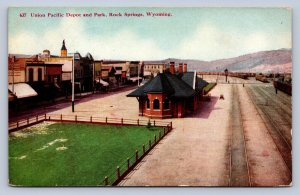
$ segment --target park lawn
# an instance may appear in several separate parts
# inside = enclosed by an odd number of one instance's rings
[[[92,186],[103,185],[103,180],[105,176],[109,176],[111,184],[116,177],[116,167],[122,164],[124,165],[128,157],[134,156],[136,149],[142,154],[142,143],[147,146],[150,138],[153,144],[154,135],[158,135],[162,128],[157,128],[151,127],[150,129],[140,126],[111,126],[87,124],[47,123],[46,122],[33,127],[9,135],[9,182],[11,185],[24,186]]]

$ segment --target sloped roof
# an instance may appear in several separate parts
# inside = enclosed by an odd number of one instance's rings
[[[140,86],[144,85],[151,79],[144,79],[140,84]]]
[[[209,84],[208,82],[199,77],[197,77],[198,82],[197,83],[198,89],[201,90]]]
[[[172,74],[168,73],[164,73],[167,75],[168,79],[175,91],[175,93],[170,97],[190,97],[195,95],[195,90],[185,82],[176,76]]]
[[[143,85],[138,87],[137,89],[127,95],[127,97],[137,97],[146,96],[146,92],[145,94],[144,89],[148,84],[149,86],[149,83],[154,79],[152,79],[150,80]]]
[[[85,57],[88,58],[88,59],[93,61],[94,60],[92,55],[88,52]]]
[[[183,72],[181,79],[191,87],[193,88],[194,87],[194,83],[195,73],[193,72],[185,72],[184,74]]]
[[[202,90],[207,84],[208,86],[208,82],[197,76],[198,75],[194,73],[196,72],[186,72],[182,74],[180,74],[182,75],[178,74],[179,77],[190,86],[193,88],[194,88],[194,81],[195,83],[195,90],[198,92]]]
[[[166,74],[159,74],[151,80],[147,86],[145,86],[144,91],[148,93],[164,93],[169,94],[174,93],[174,89],[173,88],[169,82],[168,78],[167,78]]]
[[[147,93],[163,93],[170,94],[170,97],[176,97],[174,98],[185,97],[190,97],[194,96],[195,92],[191,86],[190,86],[182,80],[175,75],[168,73],[161,73],[149,81],[144,84],[144,85],[140,87],[126,96],[131,97],[137,97],[146,96]]]
[[[76,52],[72,55],[74,55],[75,60],[80,60],[82,57],[80,53],[78,52]]]

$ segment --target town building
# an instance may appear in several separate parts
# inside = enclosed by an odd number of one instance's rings
[[[99,81],[100,83],[101,75],[101,69],[103,60],[95,60],[94,63],[94,80]]]
[[[26,61],[31,59],[31,57],[21,57],[17,58],[17,56],[12,54],[13,55],[9,55],[8,60],[8,82],[9,84],[16,83],[24,83],[25,81],[25,63]]]
[[[79,52],[71,53],[73,54],[68,55],[68,51],[66,45],[65,40],[62,41],[61,51],[59,56],[55,55],[51,55],[50,51],[46,49],[43,53],[39,55],[39,60],[53,63],[62,64],[61,83],[62,90],[66,93],[70,95],[73,64],[73,57],[74,59],[74,68],[75,90],[76,92],[87,91],[92,91],[94,86],[93,70],[94,64],[94,60],[91,54],[88,52],[84,58]]]
[[[169,67],[169,64],[168,63],[160,62],[155,62],[149,61],[151,62],[144,62],[144,72],[143,74],[145,77],[156,76],[157,74],[165,72]]]
[[[102,66],[103,60],[95,60],[94,63],[94,85],[96,90],[98,90],[102,89],[107,90],[110,84],[102,79],[104,77],[108,80],[109,80],[108,75],[110,75],[109,72],[109,68],[107,69],[103,69],[103,76],[102,73]],[[114,71],[113,73],[113,78],[114,76]]]
[[[73,56],[66,56],[65,53],[67,53],[66,47],[65,44],[62,48],[61,53],[63,53],[63,55],[59,56],[55,55],[51,55],[50,51],[46,49],[47,50],[44,50],[42,54],[39,54],[39,60],[46,62],[54,63],[63,64],[62,69],[62,82],[68,81],[69,82],[71,81],[72,67]]]
[[[26,63],[27,61],[31,61],[36,59],[36,56],[25,55],[11,54],[8,57],[8,98],[9,102],[14,102],[21,99],[33,97],[38,95],[36,91],[27,83],[26,82]]]
[[[81,56],[81,54],[77,52],[74,54],[75,64],[74,62],[74,67],[75,73],[74,71],[75,76],[74,77],[77,90],[83,92],[92,91],[94,86],[93,87],[94,83],[93,72],[94,60],[91,54],[89,53],[87,53],[85,57]]]
[[[56,97],[60,95],[62,93],[60,83],[61,85],[62,75],[62,68],[63,64],[47,62],[42,61],[38,60],[38,56],[37,55],[35,59],[30,61],[26,61],[26,82],[37,92],[40,99],[52,100]]]
[[[180,118],[185,116],[188,114],[193,112],[198,109],[200,100],[203,93],[203,89],[208,83],[202,79],[197,76],[196,72],[187,72],[187,64],[180,63],[178,67],[178,72],[175,72],[175,66],[174,62],[170,62],[170,66],[169,70],[162,73],[159,73],[153,78],[146,83],[127,95],[127,97],[137,97],[139,104],[139,116],[147,116],[151,118]]]
[[[114,73],[114,77],[115,78],[111,77],[110,84],[113,85],[121,85],[127,82],[137,82],[138,78],[140,80],[142,79],[143,71],[143,63],[142,63],[138,61],[124,61],[118,60],[120,61],[112,60],[105,60],[103,61],[102,62],[102,70],[106,70],[110,69],[111,71],[111,67],[114,67],[115,72]],[[140,73],[139,75],[137,74]],[[104,77],[106,76],[105,74]]]
[[[114,67],[115,66],[102,65],[101,68],[101,77],[104,81],[108,82],[112,85],[116,84],[117,81],[116,80],[115,75],[116,71]]]
[[[44,63],[49,63],[56,64],[54,63],[61,64],[62,64],[61,79],[60,85],[62,93],[67,96],[67,95],[71,94],[71,85],[73,60],[73,56],[68,56],[67,47],[66,49],[65,41],[63,41],[60,55],[52,55],[50,51],[47,49],[43,50],[43,54],[39,54],[39,60],[46,62]]]

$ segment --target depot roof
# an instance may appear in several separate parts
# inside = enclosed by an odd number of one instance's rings
[[[194,96],[196,92],[191,86],[177,76],[170,73],[160,73],[155,77],[150,80],[142,86],[140,86],[140,87],[126,96],[131,97],[138,97],[145,96],[149,93],[164,93],[170,95],[170,97],[179,98],[186,98]]]

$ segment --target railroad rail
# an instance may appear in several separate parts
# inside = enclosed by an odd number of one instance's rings
[[[231,121],[231,127],[230,125],[231,130],[229,150],[230,154],[229,163],[229,186],[252,186],[252,181],[250,172],[250,168],[248,160],[248,156],[245,138],[243,124],[242,117],[240,109],[240,100],[239,95],[234,95],[238,93],[238,89],[236,85],[232,85],[232,95],[233,99],[232,100],[231,117],[234,121]]]
[[[292,168],[291,149],[291,145],[290,145],[282,134],[279,128],[273,121],[272,117],[264,110],[259,108],[255,101],[254,95],[253,92],[246,88],[246,91],[250,98],[250,99],[259,115],[264,123],[270,136],[276,147],[276,149],[279,153],[281,157],[288,169],[290,173],[290,176],[292,176]],[[272,127],[269,126],[271,125]]]

